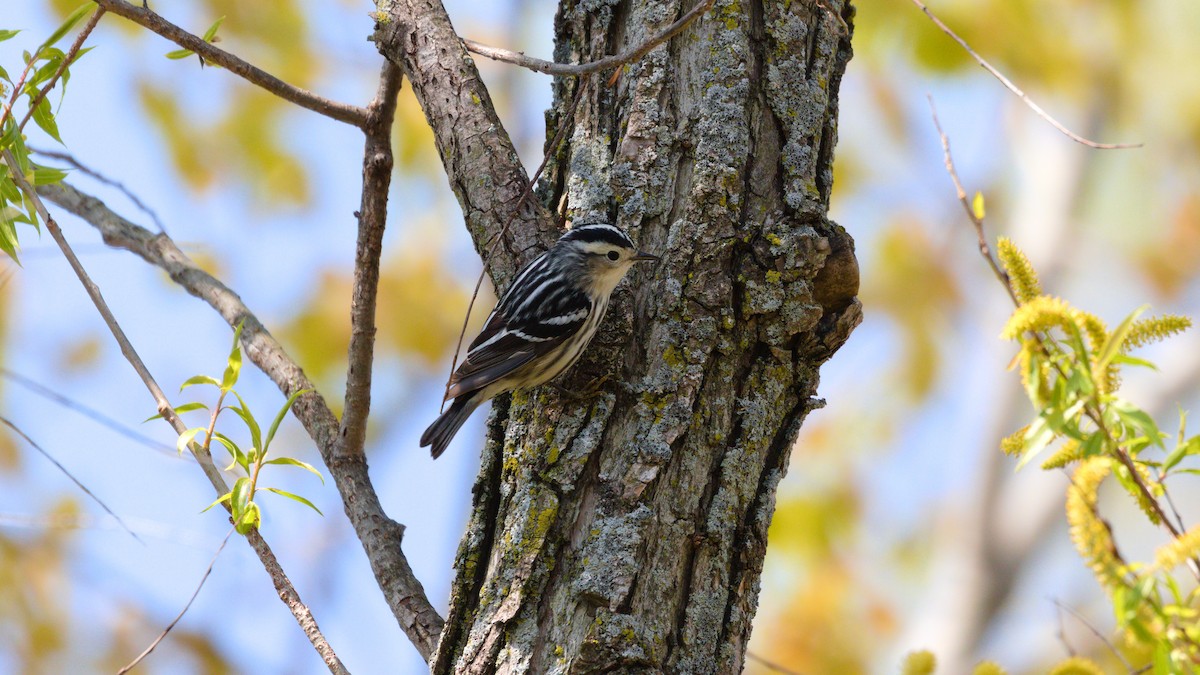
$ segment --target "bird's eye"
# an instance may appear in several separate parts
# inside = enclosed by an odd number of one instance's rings
[[[609,251],[607,254],[608,259],[611,261],[617,261],[619,258],[619,253],[616,251]]]

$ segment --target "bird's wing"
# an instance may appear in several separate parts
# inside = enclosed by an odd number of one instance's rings
[[[483,329],[471,344],[467,356],[452,377],[447,399],[481,389],[506,377],[537,358],[553,351],[582,327],[593,309],[590,301],[584,292],[564,287],[557,287],[538,293],[538,287],[546,281],[539,276],[522,274],[493,311]]]

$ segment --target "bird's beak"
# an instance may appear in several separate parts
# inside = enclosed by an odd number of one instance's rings
[[[638,251],[632,258],[632,262],[649,261],[659,261],[661,257],[641,251]]]

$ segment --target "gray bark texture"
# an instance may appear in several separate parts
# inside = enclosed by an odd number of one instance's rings
[[[458,553],[450,608],[432,673],[740,673],[754,615],[775,493],[803,418],[815,407],[819,366],[838,349],[861,319],[857,266],[849,234],[827,219],[840,80],[849,59],[852,7],[841,0],[723,0],[679,36],[623,70],[612,87],[604,75],[592,81],[538,195],[543,206],[565,212],[576,222],[613,221],[664,262],[631,271],[586,357],[558,383],[574,392],[596,390],[581,398],[543,387],[496,401],[473,495],[473,512]],[[584,62],[620,51],[661,31],[691,5],[655,0],[562,0],[556,20],[557,62]],[[579,79],[557,80],[555,107],[548,115],[548,138],[569,106]]]
[[[621,70],[617,78],[557,79],[555,106],[547,116],[548,139],[566,116],[579,86],[588,87],[532,204],[527,202],[493,251],[488,244],[512,214],[527,179],[470,58],[438,0],[378,0],[376,42],[384,55],[402,68],[432,127],[453,190],[494,283],[503,290],[518,268],[550,244],[558,231],[553,211],[579,222],[610,221],[628,230],[644,249],[664,256],[661,265],[636,269],[616,294],[604,326],[583,360],[558,383],[573,396],[546,386],[495,401],[468,526],[458,553],[448,617],[430,667],[433,673],[739,672],[744,662],[776,491],[804,415],[817,406],[818,370],[861,320],[857,266],[849,234],[827,219],[840,80],[850,56],[851,6],[844,0],[721,0],[674,39]],[[687,9],[681,2],[653,0],[562,0],[556,20],[556,61],[578,63],[621,52],[663,31]]]

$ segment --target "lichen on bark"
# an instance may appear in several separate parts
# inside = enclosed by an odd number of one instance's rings
[[[627,229],[644,248],[664,256],[661,265],[635,269],[616,294],[604,326],[584,359],[558,383],[583,396],[567,396],[547,386],[497,401],[490,421],[467,532],[460,545],[448,624],[432,668],[434,673],[740,672],[753,618],[775,493],[803,418],[817,406],[818,370],[861,320],[853,245],[848,233],[827,218],[837,124],[837,92],[850,52],[850,40],[833,10],[851,27],[854,10],[843,0],[718,0],[710,12],[668,43],[623,69],[612,88],[597,77],[575,114],[566,148],[557,153],[538,194],[545,207],[563,207],[575,222],[603,220]],[[563,0],[556,18],[557,60],[580,62],[616,52],[664,29],[689,7],[655,0]],[[567,110],[578,82],[557,80],[555,106],[547,115],[550,134]]]

